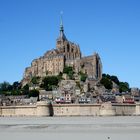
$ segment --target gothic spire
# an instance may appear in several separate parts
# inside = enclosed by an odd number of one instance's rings
[[[66,37],[64,33],[63,21],[62,16],[63,12],[61,12],[60,21],[60,37],[58,38],[65,40],[66,40]]]
[[[62,15],[63,13],[61,11],[60,20],[60,32],[63,32],[64,31],[63,22]]]

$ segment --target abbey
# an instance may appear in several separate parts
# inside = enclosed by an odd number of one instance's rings
[[[60,30],[60,34],[56,41],[56,48],[48,51],[41,57],[32,61],[31,66],[26,68],[22,82],[23,85],[28,84],[26,83],[30,82],[31,78],[35,76],[44,77],[46,76],[46,73],[50,75],[57,75],[61,72],[63,72],[64,67],[67,66],[72,66],[75,72],[77,73],[81,71],[87,74],[89,79],[90,78],[97,80],[100,80],[102,77],[102,65],[101,60],[98,54],[96,53],[90,56],[82,57],[82,56],[79,45],[73,43],[67,39],[64,33],[64,29],[63,24],[61,19]]]

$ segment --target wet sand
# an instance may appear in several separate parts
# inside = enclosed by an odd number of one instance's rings
[[[33,117],[19,117],[15,118],[9,117],[0,118],[0,140],[10,140],[8,139],[17,140],[69,140],[109,140],[107,139],[114,140],[139,140],[140,138],[140,117],[138,116],[128,116],[120,117],[116,116],[118,117],[40,117],[42,118],[38,117],[37,118]]]

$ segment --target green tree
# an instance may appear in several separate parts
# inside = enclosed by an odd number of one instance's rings
[[[102,77],[106,77],[106,74],[104,73],[103,72]]]
[[[81,76],[80,79],[81,81],[85,82],[87,78],[87,74],[82,73],[80,76]]]
[[[65,66],[63,70],[63,73],[69,74],[69,72],[73,72],[73,68],[70,66]]]
[[[102,77],[107,77],[105,78],[111,79],[111,76],[108,74],[104,74],[106,73],[102,74]]]
[[[29,97],[38,97],[39,95],[39,91],[35,89],[31,90],[29,92]]]
[[[21,93],[20,88],[21,90],[21,84],[20,83],[16,81],[16,83],[15,81],[12,85],[8,82],[4,82],[0,84],[0,92],[1,94],[10,95],[8,96],[13,95],[20,95]]]
[[[61,71],[57,77],[59,82],[60,81],[64,78],[62,77],[63,73]]]
[[[16,96],[17,95],[21,95],[21,90],[12,90],[10,95],[15,95]]]
[[[54,86],[58,86],[58,84],[59,80],[57,76],[46,76],[43,80],[43,84],[42,82],[41,87],[45,88],[47,91],[52,90]]]
[[[118,85],[119,85],[120,82],[119,81],[117,76],[110,76],[110,79]]]
[[[74,71],[72,67],[70,66],[65,66],[63,70],[63,73],[67,74],[71,80],[74,80]]]
[[[73,71],[69,71],[68,75],[69,77],[69,79],[74,80],[74,72]]]
[[[27,96],[32,97],[37,97],[38,99],[37,100],[39,101],[39,91],[35,89],[29,91],[29,95]]]
[[[121,92],[125,92],[130,90],[129,85],[127,82],[120,82],[119,85],[119,91]]]
[[[24,95],[28,95],[29,93],[29,85],[27,83],[22,89],[22,94]]]
[[[82,72],[81,70],[78,74],[79,76],[80,74],[80,80],[84,82],[85,82],[87,78],[87,74]]]
[[[100,82],[102,85],[105,85],[103,86],[107,89],[112,89],[113,85],[112,81],[108,78],[107,77],[103,77]]]
[[[112,81],[116,83],[119,87],[119,91],[122,92],[130,91],[129,84],[126,82],[120,82],[117,76],[112,75],[111,77],[109,74],[103,74],[102,76],[102,80],[100,81],[101,83],[102,84],[106,87],[104,88],[111,89],[113,85],[112,86]]]
[[[32,76],[31,82],[34,86],[35,85],[39,84],[40,77],[36,76],[38,77],[35,76],[33,78]]]
[[[0,83],[0,91],[9,91],[9,89],[10,83],[5,81],[2,83]]]
[[[15,81],[12,86],[13,88],[13,90],[21,89],[21,83],[20,83],[17,81]]]

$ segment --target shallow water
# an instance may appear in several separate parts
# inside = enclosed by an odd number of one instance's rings
[[[140,138],[140,117],[138,116],[120,117],[116,116],[118,117],[40,117],[21,117],[13,118],[8,117],[0,118],[0,140],[10,140],[8,139],[17,140],[60,140],[58,139],[65,140],[72,140],[70,139],[77,140],[108,140],[106,139],[115,140],[139,140]]]

